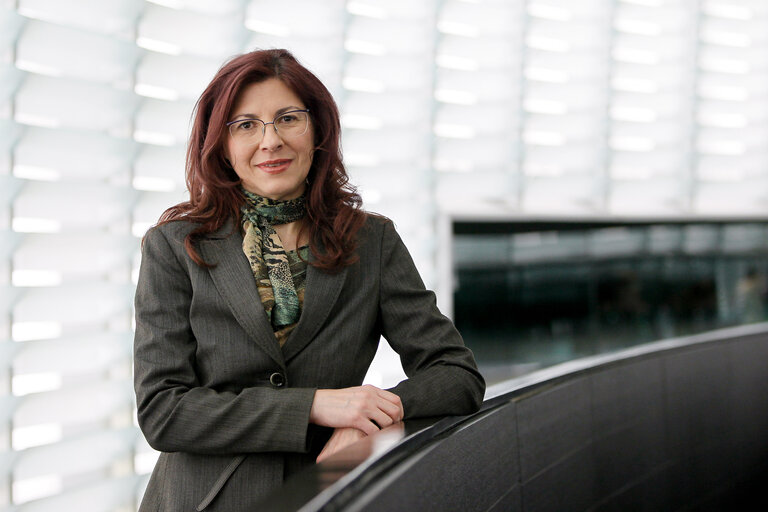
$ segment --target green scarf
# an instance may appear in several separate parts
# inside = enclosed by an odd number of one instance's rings
[[[241,208],[245,230],[243,250],[248,258],[254,275],[258,280],[258,270],[262,265],[266,267],[273,291],[275,303],[270,320],[275,330],[297,322],[300,315],[300,305],[291,274],[288,258],[278,235],[272,226],[294,222],[304,217],[306,209],[304,196],[290,200],[274,200],[256,195],[242,188],[246,201]]]

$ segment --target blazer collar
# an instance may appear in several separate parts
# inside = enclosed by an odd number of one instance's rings
[[[255,342],[277,363],[284,369],[287,362],[301,351],[314,337],[326,319],[338,297],[346,276],[346,268],[335,274],[330,274],[317,269],[309,264],[307,269],[305,297],[299,322],[289,336],[281,350],[263,307],[250,266],[242,249],[243,237],[240,230],[234,227],[231,219],[218,230],[200,241],[198,246],[202,257],[207,262],[215,265],[209,272],[219,293],[227,303],[238,322]]]

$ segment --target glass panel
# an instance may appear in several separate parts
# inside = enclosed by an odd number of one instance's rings
[[[576,358],[614,351],[642,343],[725,327],[768,320],[768,222],[752,222],[680,224],[672,222],[661,224],[640,222],[622,225],[599,221],[594,228],[578,222],[551,222],[548,226],[532,223],[505,225],[456,224],[453,248],[457,285],[453,297],[455,322],[491,383]],[[491,231],[499,234],[474,235],[470,232]]]

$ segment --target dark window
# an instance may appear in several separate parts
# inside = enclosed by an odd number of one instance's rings
[[[454,293],[454,320],[490,382],[580,357],[613,351],[641,343],[702,332],[728,326],[764,321],[766,317],[766,276],[768,272],[768,225],[762,222],[626,223],[458,223],[454,225],[454,261],[457,284]]]

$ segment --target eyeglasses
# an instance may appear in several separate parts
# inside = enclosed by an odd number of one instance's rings
[[[304,135],[307,131],[309,123],[309,109],[302,110],[293,110],[282,113],[276,116],[272,122],[265,122],[256,118],[240,119],[226,123],[231,136],[237,143],[247,145],[254,145],[260,143],[264,138],[267,125],[272,124],[278,136],[284,139],[290,139]]]

